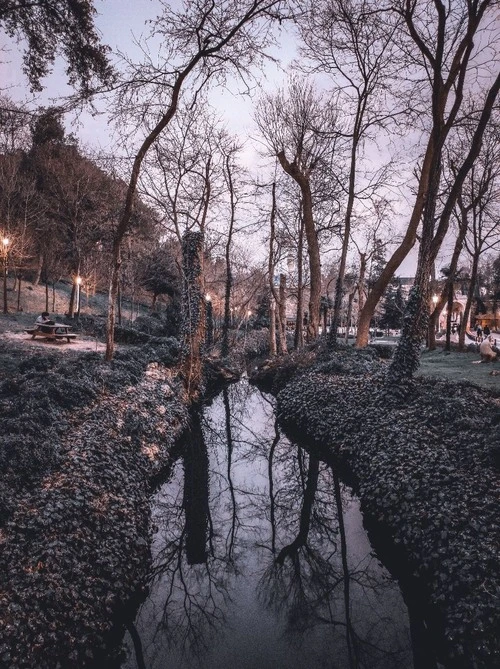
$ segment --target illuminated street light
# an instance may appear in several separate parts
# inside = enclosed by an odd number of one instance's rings
[[[78,276],[77,276],[75,280],[77,288],[76,307],[75,311],[77,312],[77,316],[79,319],[80,313],[80,294],[82,279],[82,277]]]
[[[10,242],[9,237],[5,237],[2,239],[3,251],[3,311],[4,315],[8,313],[7,290],[7,278],[8,256],[8,249]]]
[[[206,345],[209,349],[213,344],[214,331],[213,312],[213,307],[210,294],[207,293],[205,296],[206,304]]]

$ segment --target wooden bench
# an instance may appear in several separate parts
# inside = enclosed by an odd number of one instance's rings
[[[25,329],[25,332],[30,335],[33,340],[38,336],[54,341],[60,341],[66,339],[69,344],[72,339],[76,339],[77,335],[69,332],[70,326],[59,323],[52,324],[36,324],[31,328]]]

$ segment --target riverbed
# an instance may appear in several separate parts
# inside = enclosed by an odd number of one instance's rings
[[[357,500],[329,467],[287,440],[279,431],[275,421],[273,399],[242,381],[225,390],[192,419],[192,427],[168,481],[160,487],[153,497],[154,538],[152,547],[154,562],[149,593],[124,640],[124,668],[236,669],[348,667],[411,669],[413,662],[407,610],[398,586],[378,560],[367,538]]]

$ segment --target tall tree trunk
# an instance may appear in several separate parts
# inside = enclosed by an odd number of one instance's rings
[[[364,306],[365,300],[365,282],[367,262],[366,253],[360,253],[360,265],[358,283],[358,324],[360,314]]]
[[[470,320],[471,309],[474,298],[476,284],[477,280],[479,260],[479,254],[473,254],[469,286],[468,288],[465,308],[459,336],[459,349],[463,350],[464,346],[467,326]]]
[[[426,195],[434,152],[433,139],[429,139],[424,159],[415,202],[408,226],[402,241],[389,260],[368,294],[366,301],[359,315],[356,348],[363,348],[369,343],[369,330],[372,318],[379,301],[398,267],[406,257],[415,244],[417,231],[425,205]]]
[[[294,179],[301,189],[302,201],[302,210],[309,262],[310,284],[309,314],[306,337],[309,342],[317,338],[319,327],[319,317],[321,297],[321,265],[318,238],[314,222],[312,197],[309,178],[301,172],[295,163],[290,163],[283,152],[278,153],[278,159],[284,171]]]
[[[276,203],[276,183],[273,181],[271,190],[272,200],[271,204],[270,223],[269,252],[268,263],[269,299],[269,341],[270,353],[273,357],[277,354],[276,331],[276,305],[279,299],[274,286],[275,260],[275,253],[274,249],[275,235]]]
[[[345,343],[348,343],[349,332],[352,313],[352,309],[355,292],[356,288],[349,293],[348,300],[348,305],[346,321],[345,339]]]
[[[287,353],[286,328],[286,278],[285,274],[280,274],[279,296],[278,311],[278,338],[279,354],[283,355]]]
[[[17,303],[17,311],[20,312],[21,310],[21,291],[22,279],[23,277],[21,272],[19,272],[18,275],[18,282]]]
[[[271,293],[269,304],[269,340],[270,356],[276,356],[277,352],[276,335],[276,303],[273,295]]]
[[[451,327],[453,306],[454,290],[454,283],[452,277],[451,280],[448,284],[447,289],[447,307],[446,328],[445,347],[445,351],[449,352],[451,349]]]
[[[329,349],[335,349],[337,341],[337,331],[340,320],[341,309],[344,290],[344,281],[350,237],[351,221],[354,203],[357,154],[357,149],[360,137],[360,129],[363,116],[364,105],[361,100],[358,100],[355,125],[351,149],[347,204],[344,219],[344,224],[342,248],[336,283],[335,292],[334,305],[329,335],[328,342]]]
[[[202,381],[202,350],[205,342],[206,314],[203,265],[203,235],[198,232],[186,232],[183,237],[183,298],[182,321],[182,349],[181,372],[188,399],[193,402],[198,399]]]
[[[432,246],[435,222],[435,214],[441,174],[441,163],[438,152],[437,158],[433,161],[429,174],[428,189],[426,195],[426,202],[422,224],[422,230],[415,284],[411,290],[403,318],[403,325],[399,342],[388,370],[387,377],[388,382],[396,384],[411,379],[419,365],[421,345],[428,330],[428,322],[430,306],[429,301],[429,287],[434,259],[432,255]],[[440,144],[440,130],[437,126],[433,132],[432,144],[437,148]]]
[[[297,254],[297,307],[294,337],[294,347],[296,350],[303,347],[303,326],[302,324],[303,312],[303,241],[304,231],[303,216],[300,216]]]

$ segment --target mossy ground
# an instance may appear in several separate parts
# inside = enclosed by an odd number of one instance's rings
[[[4,576],[0,584],[0,667],[22,668],[84,667],[97,660],[107,638],[116,628],[116,615],[142,587],[149,566],[149,483],[169,461],[170,450],[188,418],[181,390],[168,368],[177,355],[179,343],[168,337],[154,345],[132,346],[118,352],[113,362],[107,364],[99,353],[63,355],[55,350],[32,349],[1,340],[0,357],[5,362],[0,375],[0,463],[4,478],[0,500],[0,571]]]

